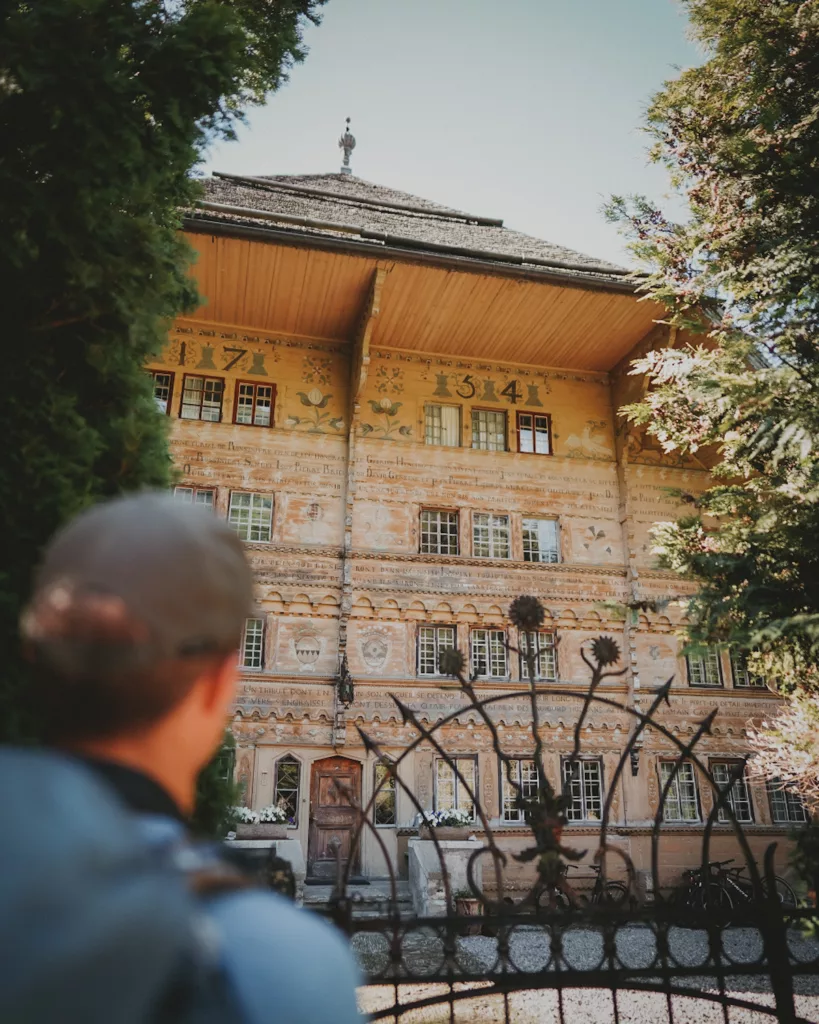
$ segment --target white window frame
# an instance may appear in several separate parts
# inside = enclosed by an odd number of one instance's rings
[[[560,562],[560,537],[558,520],[554,518],[523,517],[522,524],[523,558],[526,562],[555,564]],[[543,543],[543,533],[552,532],[552,538],[546,538],[547,543]],[[544,529],[548,524],[549,530]]]
[[[727,803],[732,809],[737,822],[746,824],[755,822],[753,803],[744,766],[742,775],[733,782],[727,797]],[[724,789],[739,763],[736,759],[728,759],[722,760],[711,760],[710,765],[711,773],[719,788]],[[731,819],[724,806],[718,810],[718,821],[722,823],[729,823]]]
[[[597,822],[601,821],[605,798],[603,783],[603,770],[602,759],[581,757],[574,759],[566,757],[561,759],[561,772],[563,792],[568,798],[565,812],[566,820],[570,822]]]
[[[376,828],[391,828],[397,826],[397,790],[395,777],[388,773],[384,759],[378,759],[373,766],[373,823]],[[386,794],[391,795],[392,813],[392,822],[377,821],[377,812],[379,807],[378,796]],[[383,775],[383,782],[378,776]]]
[[[461,443],[461,407],[457,406],[434,403],[425,403],[425,424],[424,437],[426,445],[453,447],[459,447]],[[443,410],[447,410],[447,415],[444,414]],[[449,419],[449,423],[444,422]]]
[[[435,758],[434,794],[434,810],[467,809],[471,811],[471,819],[475,821],[475,806],[453,768],[444,758]],[[477,755],[464,755],[451,758],[458,770],[470,785],[473,793],[477,797],[479,793],[478,784],[478,768]],[[453,802],[444,802],[444,795],[451,788]],[[445,787],[442,795],[441,786],[443,780]],[[441,778],[448,775],[450,778]]]
[[[519,636],[520,664],[520,676],[522,680],[529,680],[529,665],[526,657],[531,643],[534,647],[536,672],[535,681],[558,681],[557,648],[556,634],[552,631],[544,630],[538,631],[520,631]]]
[[[495,629],[473,628],[470,632],[470,662],[472,674],[483,679],[504,679],[508,677],[508,653],[505,645],[506,641],[506,632],[502,629]],[[487,669],[487,672],[478,672],[482,660]]]
[[[521,795],[526,798],[536,797],[538,793],[538,783],[539,775],[536,762],[532,758],[520,757],[500,762],[501,784],[501,817],[504,823],[517,824],[525,824],[525,813],[520,807],[516,806],[518,791],[510,780],[510,776],[521,788]]]
[[[678,765],[676,761],[662,759],[659,763],[659,781],[661,798],[667,781],[674,769],[678,768],[669,787],[666,799],[663,805],[663,818],[664,822],[689,824],[701,822],[701,807],[695,769],[692,762],[684,761]],[[693,809],[693,814],[685,814],[685,808]]]
[[[173,487],[173,497],[185,503],[202,506],[207,508],[213,510],[215,503],[215,489],[210,488],[206,489],[183,485]]]
[[[240,658],[240,667],[246,670],[261,671],[264,666],[264,651],[265,623],[263,617],[248,617],[245,622],[242,639]]]
[[[419,554],[455,555],[459,555],[459,515],[457,511],[442,509],[422,509],[420,514],[419,525],[420,540],[419,545]]]
[[[797,793],[777,779],[770,779],[767,786],[772,824],[806,824],[809,819],[805,806]]]
[[[234,491],[230,494],[228,521],[243,541],[255,543],[270,543],[272,534],[273,495],[256,492]],[[250,502],[244,502],[244,498],[249,498]]]
[[[511,527],[510,516],[491,513],[485,513],[473,512],[472,525],[472,551],[473,557],[507,560],[511,558]]]
[[[745,653],[732,646],[729,653],[733,688],[742,689],[762,689],[766,688],[765,680],[758,676],[749,673]]]
[[[277,759],[274,765],[274,794],[273,803],[278,805],[281,800],[279,772],[280,766],[284,764],[296,766],[296,779],[295,788],[287,788],[284,792],[296,794],[293,799],[294,809],[293,822],[288,822],[288,828],[298,828],[302,780],[302,763],[296,756],[290,753],[286,753]]]
[[[686,661],[688,682],[689,686],[705,688],[722,688],[724,684],[722,661],[720,648],[710,644],[699,652],[687,654]]]
[[[506,451],[508,427],[506,410],[472,409],[471,414],[472,436],[472,448],[481,450],[494,451]]]
[[[442,675],[440,668],[440,656],[443,650],[454,650],[457,646],[457,633],[455,625],[440,625],[434,624],[420,624],[417,631],[416,652],[417,675],[427,677]],[[428,670],[431,663],[435,668]]]

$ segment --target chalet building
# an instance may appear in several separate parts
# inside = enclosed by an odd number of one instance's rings
[[[659,613],[626,611],[628,603],[682,595],[692,588],[656,566],[648,530],[679,512],[671,487],[694,493],[708,485],[708,469],[694,460],[665,455],[645,434],[618,419],[617,408],[639,396],[645,384],[628,373],[631,360],[651,348],[678,342],[621,268],[504,227],[501,220],[471,214],[359,179],[345,169],[340,174],[255,177],[216,175],[206,183],[205,200],[185,219],[185,232],[198,257],[194,273],[205,301],[195,315],[176,322],[162,357],[150,364],[158,406],[173,420],[172,449],[182,479],[175,493],[226,518],[244,540],[257,577],[258,612],[247,622],[241,655],[241,689],[233,720],[237,773],[251,807],[283,802],[312,877],[332,873],[336,846],[348,851],[352,812],[340,806],[333,778],[345,778],[365,805],[385,771],[359,737],[358,726],[389,756],[399,758],[415,735],[390,698],[394,693],[429,726],[466,703],[458,688],[439,672],[439,654],[451,646],[462,651],[484,694],[510,694],[490,712],[524,787],[534,779],[526,671],[504,644],[537,644],[539,683],[548,692],[539,705],[551,782],[573,780],[566,838],[575,847],[594,846],[603,801],[634,720],[628,713],[595,705],[586,721],[581,760],[571,761],[573,730],[589,675],[580,653],[598,634],[616,638],[625,674],[605,684],[607,697],[645,711],[657,686],[674,677],[670,700],[659,720],[685,740],[714,706],[720,711],[699,753],[720,778],[746,753],[745,728],[770,714],[776,699],[728,649],[686,659],[679,654],[683,607],[673,601]],[[613,842],[644,868],[650,856],[650,831],[674,749],[656,729],[645,733],[613,796]],[[441,727],[440,740],[474,787],[502,846],[520,849],[523,829],[485,727],[472,711]],[[669,879],[697,860],[712,795],[690,764],[675,779],[665,811],[662,866]],[[355,873],[383,877],[385,849],[400,871],[417,812],[406,793],[385,784],[371,812],[374,826],[356,853]],[[804,817],[797,800],[749,781],[736,784],[731,800],[757,854]],[[401,761],[401,777],[424,808],[472,807],[464,787],[428,742]],[[536,594],[548,611],[540,634],[519,637],[506,616],[511,599]],[[737,848],[728,825],[717,823],[710,843],[714,856],[733,856]]]

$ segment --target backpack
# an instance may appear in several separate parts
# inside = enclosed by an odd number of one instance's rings
[[[56,753],[0,747],[0,947],[0,1020],[5,1024],[226,1024],[241,1019],[218,965],[218,946],[179,863],[149,840],[138,821],[85,767]]]

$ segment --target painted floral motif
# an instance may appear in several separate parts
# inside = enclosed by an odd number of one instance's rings
[[[388,368],[380,365],[375,372],[375,388],[380,393],[385,393],[389,391],[393,394],[399,394],[403,392],[404,388],[403,378],[404,376],[404,370],[398,367],[394,367]]]
[[[407,437],[412,435],[412,427],[408,425],[400,426],[396,416],[403,403],[394,401],[385,397],[379,400],[369,399],[370,407],[375,414],[386,417],[384,423],[376,425],[363,423],[360,430],[363,435],[372,434],[387,439],[394,439],[393,434],[397,430],[400,435]]]
[[[332,359],[328,357],[323,358],[312,356],[305,356],[304,359],[302,373],[302,380],[306,383],[316,383],[320,385],[326,385],[330,383],[331,377]]]
[[[307,392],[296,392],[302,405],[310,409],[312,416],[300,416],[290,415],[286,421],[286,427],[306,427],[308,432],[319,433],[325,432],[321,429],[325,424],[334,430],[340,430],[343,426],[344,422],[342,418],[333,416],[328,412],[322,412],[333,397],[330,393],[324,394],[318,387],[314,387]]]

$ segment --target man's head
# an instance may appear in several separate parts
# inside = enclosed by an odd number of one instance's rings
[[[178,737],[192,758],[205,762],[222,733],[236,678],[236,654],[246,617],[252,612],[252,576],[240,542],[228,525],[208,511],[176,501],[166,494],[144,493],[103,503],[81,514],[55,535],[47,548],[21,625],[24,642],[36,669],[34,691],[37,714],[50,741],[69,747],[147,734],[175,716],[187,734]]]

